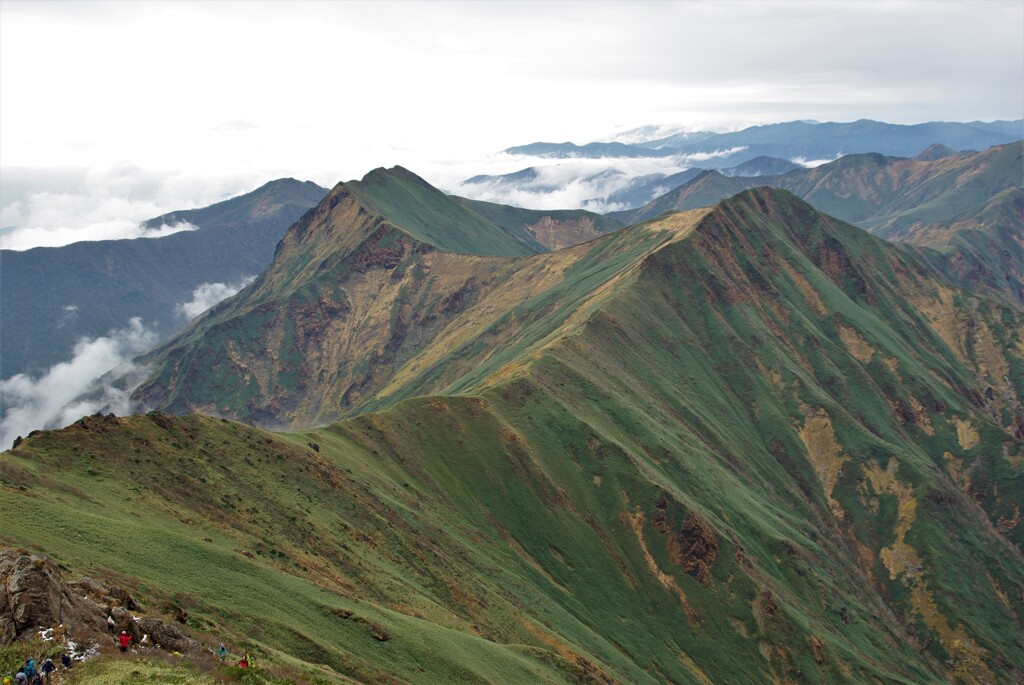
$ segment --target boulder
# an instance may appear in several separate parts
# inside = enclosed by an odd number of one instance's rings
[[[106,592],[106,588],[100,583],[91,577],[85,576],[80,579],[70,583],[71,587],[82,594],[105,600]]]
[[[141,640],[142,632],[137,626],[135,619],[130,612],[122,607],[113,606],[109,610],[109,616],[113,619],[114,624],[111,630],[115,635],[119,634],[123,631],[133,636],[136,641]]]
[[[192,652],[199,648],[198,642],[175,625],[166,623],[157,619],[144,618],[138,621],[138,627],[143,633],[148,635],[152,643],[164,649],[185,653]]]
[[[117,585],[112,585],[107,590],[108,596],[115,602],[121,606],[129,610],[138,610],[139,606],[134,598],[129,591],[122,587]]]

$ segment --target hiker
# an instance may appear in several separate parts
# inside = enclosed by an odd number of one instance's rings
[[[238,662],[237,666],[240,668],[247,668],[249,665],[247,658],[248,657],[244,657]]]
[[[24,674],[26,678],[28,685],[32,685],[36,679],[37,672],[34,658],[30,657],[26,662],[24,669]]]
[[[4,677],[3,681],[3,685],[14,685],[14,678],[11,674],[6,674]]]
[[[15,676],[16,685],[27,685],[27,677],[24,672],[24,668],[19,668]]]
[[[222,661],[227,657],[228,651],[223,643],[221,643],[217,651],[218,658]]]
[[[43,663],[41,668],[43,675],[44,682],[49,685],[51,673],[57,668],[51,658],[47,657]]]
[[[71,657],[65,652],[60,655],[60,659],[63,667],[66,670],[72,668],[73,662]]]
[[[111,614],[108,613],[107,621],[107,628],[111,633],[115,632],[115,622]]]
[[[246,653],[245,658],[248,667],[254,667],[254,660],[250,653]]]
[[[118,639],[120,646],[120,651],[124,653],[128,651],[128,648],[131,642],[131,636],[128,635],[126,631],[122,631]]]

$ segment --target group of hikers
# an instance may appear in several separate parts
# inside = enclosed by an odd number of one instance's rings
[[[58,655],[39,657],[42,662],[37,664],[37,659],[30,655],[14,674],[5,674],[3,678],[3,685],[51,685],[51,678],[57,667],[55,660],[59,661],[64,671],[71,669],[74,663],[72,657],[67,652],[63,652]],[[119,649],[122,653],[128,653],[134,637],[123,629],[116,638]],[[250,653],[246,653],[235,665],[240,668],[249,668],[255,665],[253,658]],[[228,660],[230,655],[226,646],[222,642],[215,653],[223,663]]]
[[[120,650],[123,654],[129,650],[133,637],[123,630],[117,638]],[[248,652],[235,664],[241,668],[248,668],[255,666],[253,657]],[[221,661],[225,661],[229,655],[229,653],[225,645],[221,643],[216,653],[218,657]],[[22,682],[15,685],[25,685]],[[5,681],[4,685],[10,685]]]
[[[35,657],[29,657],[16,673],[4,675],[3,685],[50,685],[52,673],[58,668],[52,658],[48,657],[42,661],[41,665],[37,665]],[[72,668],[73,662],[70,656],[66,653],[61,653],[58,657],[65,671]]]
[[[247,652],[237,663],[236,665],[241,668],[246,668],[253,667],[255,664],[252,656]],[[229,655],[228,651],[225,645],[221,643],[217,651],[217,656],[221,661],[225,661]]]

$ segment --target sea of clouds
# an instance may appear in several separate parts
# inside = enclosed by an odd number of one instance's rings
[[[503,153],[487,159],[476,167],[495,169],[484,173],[495,177],[530,167],[536,171],[536,176],[530,180],[513,183],[499,177],[468,183],[466,174],[459,180],[441,178],[452,193],[470,198],[538,210],[581,209],[602,213],[628,209],[623,203],[609,200],[615,194],[629,189],[640,179],[656,174],[669,175],[700,166],[702,162],[734,155],[743,151],[743,147],[667,157],[613,158],[580,158],[556,159]]]
[[[269,178],[256,174],[241,174],[214,177],[197,174],[148,170],[129,163],[123,163],[92,169],[53,169],[3,168],[0,172],[0,248],[15,250],[66,245],[73,242],[133,238],[154,238],[196,228],[184,221],[149,229],[141,227],[143,222],[173,211],[201,207],[250,191]]]

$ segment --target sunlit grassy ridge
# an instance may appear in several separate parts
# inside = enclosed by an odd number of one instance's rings
[[[325,428],[275,435],[219,418],[154,414],[121,419],[92,417],[64,431],[37,433],[0,460],[4,541],[46,552],[74,570],[116,574],[151,604],[169,596],[187,604],[196,626],[327,678],[420,682],[988,682],[1019,679],[1024,658],[1020,614],[1024,584],[1019,515],[1024,447],[1013,434],[1022,414],[1021,313],[954,288],[913,256],[821,214],[787,193],[756,189],[708,211],[674,215],[552,255],[494,262],[478,281],[503,284],[472,295],[404,360],[393,349],[393,387],[365,397],[362,414]],[[445,257],[410,250],[407,265],[367,267],[376,284]],[[237,331],[224,348],[243,351]],[[304,401],[299,385],[280,395]]]

